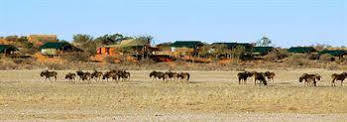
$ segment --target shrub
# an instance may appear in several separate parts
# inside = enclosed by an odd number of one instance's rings
[[[117,59],[113,56],[106,56],[108,57],[104,57],[106,58],[104,59],[106,63],[111,64],[115,64],[117,62],[115,60]]]
[[[72,62],[85,62],[89,61],[89,59],[90,55],[88,53],[84,52],[72,52],[70,53],[64,53],[61,57],[66,60]]]
[[[44,64],[48,69],[55,70],[59,70],[68,69],[69,66],[64,64],[58,63],[48,62],[50,63],[46,63]]]
[[[294,54],[290,56],[287,58],[287,64],[292,65],[290,66],[299,67],[297,66],[301,67],[305,67],[310,66],[311,63],[310,60],[308,60],[307,56],[308,58],[307,54]]]
[[[335,61],[335,58],[332,56],[328,54],[322,54],[324,55],[320,55],[319,60],[323,62],[330,62]]]
[[[0,56],[0,70],[4,70],[15,69],[18,67],[16,63],[10,58],[8,58],[4,56]]]
[[[289,56],[289,52],[286,50],[278,49],[280,50],[274,50],[270,52],[265,56],[264,57],[265,60],[270,61],[274,61],[281,60],[288,57]]]
[[[319,60],[320,55],[316,53],[310,53],[312,54],[307,54],[307,58],[311,60]]]

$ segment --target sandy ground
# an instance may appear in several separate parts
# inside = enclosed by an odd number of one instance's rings
[[[66,122],[93,121],[233,121],[252,122],[256,121],[267,122],[347,122],[347,114],[300,114],[282,113],[278,114],[270,113],[248,113],[226,114],[170,114],[164,114],[156,113],[158,114],[138,115],[130,115],[132,114],[124,115],[116,115],[113,117],[102,118],[84,119],[50,120],[43,119],[19,120],[0,120],[2,122],[10,122],[21,121],[25,122],[56,121]]]
[[[100,116],[88,117],[88,119],[74,119],[68,118],[60,120],[61,119],[47,119],[51,121],[125,121],[201,121],[268,121],[272,122],[301,121],[319,122],[336,121],[340,121],[342,122],[347,121],[347,113],[333,113],[314,114],[292,113],[285,113],[273,111],[271,112],[254,112],[218,113],[212,111],[206,112],[188,112],[188,113],[180,111],[168,112],[160,112],[148,110],[148,112],[134,113],[112,113],[112,111],[104,111],[109,114],[106,116]],[[303,70],[275,70],[276,74],[275,82],[270,82],[270,86],[277,87],[301,87],[304,85],[298,82],[298,77],[303,73],[318,73],[322,75],[322,80],[319,84],[320,87],[325,87],[330,89],[330,75],[333,73],[338,73],[343,71],[332,71],[321,69],[305,69]],[[210,84],[211,82],[215,82],[221,85],[225,84],[232,86],[237,86],[237,76],[236,78],[237,71],[189,71],[192,76],[190,84],[197,84],[204,85],[205,83]],[[0,83],[31,82],[39,82],[46,85],[49,81],[45,81],[39,77],[40,70],[22,70],[18,71],[14,70],[15,71],[0,71]],[[162,82],[160,81],[154,81],[148,77],[149,71],[131,71],[132,75],[132,80],[128,84],[140,85],[142,87],[147,86],[154,82]],[[0,114],[18,115],[18,112],[29,113],[49,113],[51,114],[58,111],[53,111],[41,109],[30,109],[32,108],[17,110],[12,110],[11,107],[4,106],[0,100]],[[58,71],[59,75],[59,78],[57,82],[68,83],[67,81],[62,79],[64,74],[74,71],[63,71]],[[29,118],[28,120],[26,117],[25,121],[46,121],[46,118]],[[94,113],[91,109],[85,109],[89,112],[83,111],[84,109],[70,111],[68,112],[75,113],[87,112]],[[252,87],[253,83],[251,79],[245,87]],[[266,71],[261,69],[253,69],[249,71]],[[340,89],[346,91],[346,87],[339,87],[336,89]],[[6,121],[12,120],[7,115]],[[347,102],[343,101],[346,103],[343,107],[347,106]],[[1,92],[1,86],[0,88],[0,94]]]

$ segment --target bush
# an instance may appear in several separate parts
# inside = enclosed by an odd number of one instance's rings
[[[322,54],[324,55],[320,55],[319,60],[323,62],[330,62],[335,61],[335,58],[332,56],[328,54]]]
[[[309,59],[308,61],[308,56],[305,54],[294,54],[290,56],[287,58],[287,64],[288,64],[295,67],[305,67],[310,66],[311,63]]]
[[[14,69],[18,68],[17,64],[10,58],[8,58],[4,56],[0,56],[0,70],[5,70]]]
[[[106,63],[111,64],[115,64],[116,62],[115,63],[116,58],[113,56],[106,56],[108,57],[104,57],[106,58],[104,59]]]
[[[89,60],[90,55],[88,53],[84,52],[73,52],[69,53],[64,53],[61,57],[66,60],[72,62],[88,62]]]
[[[307,54],[307,58],[311,60],[319,60],[320,55],[316,53],[310,53],[312,54]]]
[[[270,52],[265,56],[264,57],[265,60],[270,61],[274,61],[281,60],[288,57],[289,56],[289,52],[287,50],[283,50],[279,49],[281,50],[274,50]]]
[[[46,63],[44,64],[48,69],[53,70],[58,70],[69,69],[69,66],[64,64],[56,63]]]

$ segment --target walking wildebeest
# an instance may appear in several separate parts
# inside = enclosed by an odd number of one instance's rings
[[[253,74],[251,72],[246,71],[242,72],[241,72],[237,74],[239,82],[240,85],[243,80],[244,84],[246,84],[248,78],[251,77],[252,77]]]
[[[154,71],[152,71],[149,75],[150,78],[157,78],[157,77],[160,72]]]
[[[160,79],[164,81],[168,79],[169,78],[169,74],[167,73],[156,71],[152,71],[149,76],[150,78],[154,77],[153,78],[157,79],[161,80]]]
[[[167,74],[169,77],[169,79],[177,79],[179,75],[178,73],[170,71],[164,73]]]
[[[266,76],[269,81],[272,80],[274,82],[275,73],[274,72],[270,72],[268,71],[263,74]]]
[[[118,79],[122,78],[122,80],[126,80],[130,79],[130,75],[131,77],[130,72],[128,72],[125,70],[118,70],[117,75],[118,73]]]
[[[331,82],[332,86],[336,86],[335,81],[341,81],[341,86],[343,86],[343,82],[346,78],[347,76],[347,72],[344,72],[340,74],[333,73],[335,74],[331,74],[333,75],[331,76],[333,80]]]
[[[51,80],[51,76],[52,77],[56,78],[54,79],[57,80],[57,72],[53,71],[51,71],[45,70],[46,71],[42,71],[40,74],[41,77],[45,77],[45,81],[47,79]]]
[[[321,77],[319,74],[311,74],[305,73],[300,77],[299,78],[299,82],[303,82],[304,80],[305,86],[306,86],[310,84],[312,81],[313,85],[313,86],[317,86],[317,82],[320,81]]]
[[[117,79],[118,77],[116,71],[112,70],[113,71],[109,71],[105,73],[104,74],[102,78],[102,79],[107,81],[111,78],[114,80],[119,80]]]
[[[266,86],[267,85],[267,81],[265,77],[265,73],[257,72],[252,72],[252,73],[254,77],[254,81],[256,86],[258,80]]]
[[[177,73],[177,78],[180,78],[181,80],[186,79],[186,81],[189,81],[190,77],[190,74],[186,72],[180,72],[182,73]]]
[[[70,80],[75,80],[76,74],[74,73],[68,73],[67,75],[66,73],[65,79]]]
[[[91,76],[91,73],[87,72],[84,72],[80,70],[75,72],[77,73],[78,77],[79,76],[82,81],[89,80],[90,80]]]
[[[96,80],[96,81],[100,80],[100,79],[103,75],[103,73],[96,70],[93,70],[95,71],[91,74],[91,78]]]
[[[167,81],[168,78],[169,80],[169,75],[165,73],[161,72],[157,74],[157,78],[160,79],[164,80],[162,81]]]

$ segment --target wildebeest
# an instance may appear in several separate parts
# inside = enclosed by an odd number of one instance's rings
[[[257,81],[259,81],[265,85],[266,86],[267,85],[267,81],[265,77],[265,73],[259,72],[252,72],[252,73],[254,77],[255,86],[257,83]]]
[[[53,71],[45,70],[46,71],[42,71],[40,74],[41,77],[45,77],[45,81],[47,79],[51,80],[51,76],[52,77],[56,78],[54,79],[57,80],[57,72]]]
[[[76,74],[74,73],[68,73],[67,75],[66,73],[65,79],[70,80],[75,80]]]
[[[112,79],[117,81],[123,79],[121,80],[125,80],[130,79],[131,75],[129,71],[128,73],[126,70],[111,70],[109,71],[104,74],[102,78],[103,80],[107,80],[108,81],[111,77]]]
[[[264,74],[269,81],[272,80],[274,82],[275,73],[273,72],[268,71],[264,73]]]
[[[159,72],[156,76],[157,78],[163,80],[164,81],[168,79],[169,79],[169,75],[165,73],[161,72]]]
[[[303,80],[306,86],[312,82],[313,84],[313,86],[317,86],[317,82],[320,81],[321,77],[319,74],[312,74],[304,73],[303,76],[302,74],[300,78],[299,76],[299,82],[303,82]]]
[[[340,74],[333,73],[335,74],[331,74],[333,75],[331,76],[333,80],[331,82],[332,86],[336,86],[335,81],[341,81],[341,86],[343,86],[343,82],[346,78],[347,76],[347,72],[344,72]]]
[[[82,81],[89,80],[90,80],[91,76],[91,73],[87,72],[84,72],[80,70],[75,72],[77,73],[78,77],[79,76]]]
[[[243,80],[244,84],[246,84],[248,78],[251,77],[252,77],[253,74],[251,72],[246,71],[242,72],[241,72],[237,74],[239,82],[240,85]]]
[[[149,75],[150,78],[161,79],[159,80],[167,81],[169,79],[175,80],[174,79],[180,80],[184,80],[189,81],[191,76],[190,75],[189,73],[185,72],[179,72],[181,73],[169,71],[166,72],[152,71]]]
[[[149,75],[150,78],[157,78],[157,77],[160,72],[154,71],[152,71]]]
[[[180,80],[186,79],[184,80],[189,81],[190,77],[190,74],[186,72],[180,72],[182,73],[177,73],[177,78],[182,79]]]
[[[126,70],[118,70],[117,75],[118,75],[118,79],[122,78],[120,79],[125,80],[126,80],[130,79],[131,75],[129,71],[128,73]]]
[[[91,78],[96,80],[96,81],[100,80],[100,79],[103,75],[103,73],[96,70],[93,70],[95,71],[91,74]]]
[[[162,72],[156,71],[152,71],[149,76],[151,78],[153,78],[165,81],[169,79],[170,77],[169,75],[171,74],[171,79],[173,76],[173,74],[172,73],[168,72]]]
[[[113,71],[109,71],[105,73],[104,73],[102,78],[103,80],[107,80],[107,81],[111,78],[115,80],[119,80],[117,78],[119,77],[116,77],[117,73],[116,72],[112,70]]]
[[[179,78],[179,76],[178,78],[179,74],[175,72],[169,71],[164,73],[167,74],[169,77],[169,79],[175,79]]]

